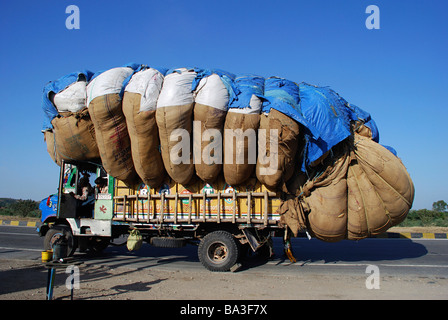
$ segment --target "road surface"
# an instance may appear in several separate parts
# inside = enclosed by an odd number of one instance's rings
[[[225,291],[218,295],[201,293],[201,286],[207,286],[204,282],[189,281],[197,278],[211,281],[223,281],[227,289],[240,295],[235,298],[248,298],[246,294],[251,287],[260,286],[260,279],[271,280],[271,292],[277,284],[282,286],[285,297],[279,294],[271,295],[267,293],[248,297],[255,299],[362,299],[366,298],[425,299],[448,299],[448,240],[408,239],[365,239],[357,242],[351,241],[343,241],[336,243],[326,243],[315,239],[297,238],[291,239],[297,263],[292,263],[282,255],[282,240],[275,238],[274,243],[275,257],[267,262],[253,255],[245,260],[243,266],[238,272],[223,274],[211,273],[204,269],[197,256],[197,247],[188,244],[185,248],[171,249],[154,248],[145,243],[138,252],[128,252],[125,246],[110,246],[99,257],[91,257],[85,254],[77,253],[75,257],[84,262],[86,278],[90,270],[101,268],[105,272],[117,283],[124,280],[118,276],[127,275],[126,282],[134,276],[136,283],[141,283],[138,273],[143,271],[147,276],[166,275],[164,282],[167,286],[171,278],[179,277],[189,284],[189,292],[193,292],[192,285],[198,286],[197,299],[225,299],[234,295],[226,296]],[[37,271],[42,249],[42,239],[35,233],[35,228],[6,226],[0,226],[0,283],[5,280],[5,268],[14,269],[14,263],[21,265],[33,262]],[[124,293],[116,289],[111,293],[105,293],[105,297],[146,299],[148,292],[156,294],[155,290],[145,291],[129,290]],[[13,299],[14,284],[8,289],[0,289],[0,298]],[[372,296],[369,284],[374,289],[376,272],[379,277],[382,292]],[[305,282],[308,294],[295,294],[294,282],[302,286]],[[183,289],[179,289],[167,296],[160,292],[151,298],[171,299]],[[100,294],[91,296],[85,295],[87,299],[104,297]],[[160,286],[159,280],[155,280],[154,288]],[[104,287],[101,292],[110,292],[109,287]],[[354,289],[341,291],[343,286]],[[34,287],[38,295],[43,293]],[[128,270],[117,274],[117,270]],[[116,239],[117,244],[124,240]]]

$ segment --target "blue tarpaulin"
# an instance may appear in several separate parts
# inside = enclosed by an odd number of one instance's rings
[[[365,126],[366,126],[371,130],[372,134],[372,140],[373,140],[378,143],[379,141],[379,132],[375,122],[371,117],[369,113],[358,107],[347,103],[346,106],[349,113],[350,119],[356,121],[358,120],[363,122]]]
[[[264,84],[265,80],[263,77],[256,75],[241,75],[236,77],[234,81],[234,85],[237,91],[237,97],[231,101],[229,107],[232,108],[241,108],[239,109],[250,107],[250,101],[253,94],[259,98],[263,101],[265,100],[264,93]]]
[[[299,86],[295,83],[286,79],[275,77],[270,77],[265,80],[264,96],[266,100],[263,103],[262,112],[269,113],[271,108],[281,112],[304,126],[308,130],[308,134],[318,136],[318,133],[311,124],[307,122],[303,116],[300,106],[300,97]]]
[[[320,87],[304,83],[299,84],[300,98],[300,104],[301,110],[307,122],[311,124],[318,132],[318,136],[312,135],[306,137],[307,141],[305,151],[304,166],[307,166],[321,157],[334,146],[345,139],[351,134],[350,127],[350,113],[346,105],[346,101],[328,87]]]

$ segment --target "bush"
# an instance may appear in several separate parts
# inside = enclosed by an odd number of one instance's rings
[[[35,201],[31,200],[15,200],[9,199],[9,201],[1,201],[2,206],[0,208],[0,215],[12,216],[29,217],[40,217],[41,213],[39,209],[39,203]]]
[[[425,209],[421,209],[419,210],[410,210],[406,218],[399,226],[409,227],[418,226],[435,226],[448,227],[448,212],[443,212]]]

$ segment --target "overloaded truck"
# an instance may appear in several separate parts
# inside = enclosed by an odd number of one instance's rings
[[[378,128],[369,113],[349,103],[330,88],[295,82],[275,76],[266,78],[258,75],[237,75],[218,69],[182,68],[167,69],[132,63],[95,73],[86,70],[69,74],[44,86],[42,103],[44,118],[43,131],[48,153],[60,169],[56,214],[45,216],[40,232],[45,238],[45,248],[50,249],[57,241],[66,240],[71,255],[77,247],[101,252],[114,238],[130,233],[129,240],[142,238],[155,246],[164,247],[183,246],[189,242],[197,242],[199,258],[207,270],[226,271],[234,267],[248,249],[271,256],[273,236],[283,236],[288,257],[293,261],[288,238],[304,232],[323,241],[357,240],[381,233],[404,220],[412,205],[415,191],[412,180],[394,149],[380,144]]]
[[[44,237],[44,250],[51,250],[55,242],[62,240],[67,244],[67,255],[73,255],[77,248],[98,253],[105,249],[113,239],[128,235],[134,230],[138,231],[144,241],[156,247],[182,247],[189,243],[198,245],[198,255],[202,264],[211,271],[227,271],[237,265],[248,249],[268,257],[272,254],[272,237],[283,236],[285,228],[279,226],[279,214],[277,210],[281,202],[277,193],[269,191],[254,179],[242,188],[234,189],[225,183],[209,184],[198,181],[187,186],[179,184],[168,178],[156,190],[143,183],[135,188],[128,187],[121,181],[110,176],[100,164],[76,161],[62,161],[57,198],[53,196],[53,202],[44,201],[46,206],[53,207],[55,212],[42,216],[42,224],[39,228],[39,234]],[[104,185],[93,187],[85,200],[76,199],[75,195],[80,195],[80,182],[85,175],[89,175],[91,180],[96,176],[95,181],[103,180]]]

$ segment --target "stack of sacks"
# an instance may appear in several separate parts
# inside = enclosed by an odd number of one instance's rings
[[[264,99],[264,78],[254,75],[239,76],[234,80],[234,85],[237,91],[237,97],[230,103],[224,126],[224,137],[223,141],[224,151],[224,162],[223,167],[224,179],[229,185],[234,186],[244,183],[253,173],[256,165],[257,141],[256,133],[259,127],[260,115],[261,110]]]
[[[222,170],[226,183],[232,186],[241,185],[254,176],[270,190],[288,192],[291,196],[280,206],[281,223],[285,224],[296,234],[303,228],[323,241],[354,240],[378,234],[401,222],[411,208],[414,196],[414,186],[404,166],[392,148],[381,146],[377,127],[369,113],[348,103],[333,90],[275,77],[267,78],[252,75],[236,77],[224,71],[182,68],[169,70],[164,77],[164,70],[133,64],[109,70],[94,76],[88,71],[73,73],[47,85],[44,89],[43,108],[45,113],[44,132],[48,153],[58,165],[62,159],[98,161],[100,157],[104,167],[110,175],[130,185],[137,181],[138,175],[148,186],[157,187],[163,181],[166,173],[176,182],[185,185],[191,182],[195,173],[204,182],[214,182]]]
[[[347,171],[350,163],[349,150],[348,146],[343,143],[333,149],[334,157],[326,159],[323,171],[314,178],[307,181],[303,187],[300,202],[304,212],[308,214],[309,230],[318,238],[325,241],[338,241],[346,238],[348,221],[347,216]]]
[[[351,162],[347,172],[348,206],[348,231],[347,238],[355,240],[382,233],[389,228],[402,222],[411,208],[414,197],[414,187],[411,179],[402,161],[386,148],[368,138],[354,133],[354,140],[351,152]]]
[[[233,80],[235,76],[226,72],[217,70],[205,71],[199,76],[195,80],[193,84],[195,88],[194,123],[193,152],[196,175],[202,180],[208,183],[213,182],[221,172],[222,168],[222,144],[223,128],[227,113],[229,101],[232,101],[235,97],[235,90],[233,87]]]
[[[266,99],[263,103],[258,141],[259,149],[256,168],[257,179],[269,189],[274,190],[283,188],[288,180],[292,177],[293,173],[299,169],[297,165],[297,151],[303,149],[303,135],[300,135],[301,132],[299,123],[306,126],[306,122],[303,118],[299,106],[300,101],[298,85],[291,81],[276,77],[272,77],[265,80],[264,95]]]
[[[136,172],[145,184],[154,188],[158,187],[162,182],[166,174],[159,148],[160,144],[157,124],[156,123],[156,114],[157,100],[161,90],[166,69],[154,68],[144,68],[133,75],[125,89],[123,100],[123,112],[126,118],[127,128],[130,136],[132,157]]]
[[[166,171],[171,178],[178,183],[183,184],[187,184],[192,178],[195,172],[191,147],[192,128],[194,101],[194,97],[192,89],[192,84],[197,75],[197,69],[178,68],[169,70],[166,75],[164,81],[163,86],[158,99],[156,113],[156,120],[159,131],[162,158]]]
[[[369,138],[356,134],[333,149],[334,157],[325,159],[327,164],[324,171],[314,179],[309,180],[303,187],[300,202],[304,212],[307,217],[310,231],[319,239],[326,241],[338,241],[343,239],[358,240],[384,232],[389,228],[402,222],[411,208],[414,196],[414,187],[411,179],[400,159],[387,149]]]
[[[94,125],[95,129],[96,138],[103,166],[106,171],[112,176],[122,181],[128,185],[132,185],[137,182],[137,176],[134,166],[131,153],[131,146],[125,117],[122,108],[122,97],[126,86],[133,73],[141,68],[141,65],[135,64],[130,64],[118,68],[114,68],[98,74],[91,80],[87,87],[87,95],[88,109]]]
[[[294,201],[285,201],[281,207],[282,222],[288,225],[295,235],[301,229],[306,229],[319,239],[332,242],[344,239],[356,240],[379,234],[404,220],[412,205],[414,194],[414,186],[405,167],[392,148],[379,145],[379,134],[375,123],[368,113],[357,107],[350,105],[331,89],[317,87],[306,84],[300,84],[300,106],[308,124],[308,130],[312,126],[314,134],[307,133],[305,156],[302,166],[311,176],[300,188],[300,196]]]
[[[47,144],[47,149],[52,159],[60,166],[62,160],[82,160],[95,161],[99,160],[99,153],[95,138],[95,131],[86,106],[86,86],[93,74],[89,71],[82,71],[69,74],[55,81],[48,83],[44,88],[42,106],[45,114],[43,131],[45,140]]]

